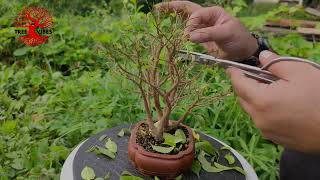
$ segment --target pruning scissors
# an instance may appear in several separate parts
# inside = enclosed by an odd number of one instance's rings
[[[320,71],[320,65],[315,63],[311,61],[300,58],[292,57],[280,57],[275,59],[262,67],[257,67],[240,63],[229,60],[222,59],[212,56],[196,52],[191,52],[184,50],[179,50],[179,55],[182,59],[195,61],[196,62],[200,64],[211,65],[218,65],[224,68],[233,67],[235,67],[243,70],[245,75],[250,78],[257,80],[261,82],[269,84],[274,82],[280,79],[280,78],[268,71],[268,68],[274,64],[283,61],[290,61],[301,62],[309,64],[319,69]]]

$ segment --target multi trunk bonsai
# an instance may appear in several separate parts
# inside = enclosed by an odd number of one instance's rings
[[[105,47],[108,57],[116,68],[118,72],[129,80],[135,85],[136,89],[132,89],[132,93],[138,91],[143,101],[146,116],[145,119],[136,124],[132,130],[128,150],[129,157],[133,164],[142,174],[161,177],[169,179],[176,177],[191,166],[195,155],[195,149],[192,131],[188,126],[182,124],[191,112],[196,108],[207,104],[223,96],[222,94],[217,95],[212,88],[198,79],[201,78],[208,78],[202,76],[205,68],[203,65],[197,65],[193,60],[185,61],[178,56],[180,49],[192,49],[192,45],[184,34],[183,30],[186,23],[175,14],[165,15],[153,14],[149,13],[148,15],[141,15],[141,18],[136,18],[130,19],[130,23],[122,29],[121,38],[116,41],[108,43]]]

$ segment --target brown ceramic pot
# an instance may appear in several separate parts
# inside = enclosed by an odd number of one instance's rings
[[[195,156],[195,148],[193,136],[192,131],[189,127],[182,124],[180,125],[187,129],[188,133],[189,142],[188,146],[186,150],[182,151],[175,155],[170,155],[148,152],[141,146],[136,143],[136,135],[137,131],[141,124],[146,123],[145,121],[141,121],[136,124],[132,130],[128,145],[128,152],[129,158],[138,171],[142,174],[148,176],[155,176],[167,179],[173,179],[178,176],[185,171],[191,166]]]

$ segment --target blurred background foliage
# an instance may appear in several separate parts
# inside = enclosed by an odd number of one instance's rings
[[[117,76],[104,55],[98,51],[99,44],[123,40],[120,31],[122,27],[140,25],[131,23],[144,17],[143,13],[138,13],[138,4],[143,1],[127,0],[86,1],[80,0],[50,0],[45,2],[38,0],[0,0],[0,180],[19,179],[59,179],[59,174],[64,161],[73,148],[84,139],[104,129],[125,123],[132,124],[144,118],[143,106],[139,96],[132,91],[133,85],[121,77]],[[260,132],[255,127],[250,119],[241,108],[233,95],[202,109],[197,110],[188,118],[186,123],[192,127],[214,136],[230,145],[242,154],[255,169],[261,180],[274,180],[278,178],[278,167],[279,159],[282,148],[262,138]],[[301,7],[263,5],[261,6],[253,5],[247,0],[196,0],[206,6],[215,4],[225,7],[227,11],[236,16],[253,32],[258,33],[268,18],[290,17],[317,20],[317,18],[306,14]],[[54,17],[54,32],[46,44],[35,47],[27,47],[18,41],[12,24],[16,15],[23,7],[29,5],[38,5],[48,8]],[[297,34],[290,34],[279,37],[264,33],[268,38],[274,50],[282,55],[298,56],[314,60],[319,62],[320,44],[307,41],[301,36]],[[213,68],[205,71],[202,80],[218,90],[226,90],[232,86],[222,70]],[[175,119],[182,113],[183,108],[171,117]],[[206,81],[207,76],[215,77]],[[141,10],[147,11],[148,7]]]

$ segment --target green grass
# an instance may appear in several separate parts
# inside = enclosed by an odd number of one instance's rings
[[[19,43],[11,27],[12,19],[25,2],[0,0],[0,125],[0,179],[58,179],[61,168],[68,154],[78,143],[101,130],[125,123],[132,124],[144,118],[143,106],[139,96],[132,92],[133,85],[115,73],[105,57],[97,51],[97,45],[115,38],[121,39],[119,29],[131,22],[126,16],[129,12],[123,7],[118,12],[124,16],[110,14],[109,8],[102,4],[74,4],[72,13],[61,9],[63,2],[55,10],[50,2],[44,5],[51,8],[55,15],[55,23],[54,34],[50,39],[49,43],[39,47],[27,48]],[[234,94],[207,107],[195,111],[186,121],[188,125],[216,137],[230,145],[242,154],[255,169],[261,180],[277,180],[279,159],[282,148],[262,138],[258,129],[256,129],[249,117],[240,107]],[[319,43],[313,44],[306,41],[298,35],[291,35],[279,38],[271,38],[271,43],[275,50],[281,54],[299,56],[319,60]],[[222,70],[212,69],[205,72],[204,77],[208,76],[215,77],[208,83],[219,91],[231,88],[230,82]],[[262,16],[243,18],[248,27],[258,27],[260,22],[264,20]],[[176,119],[181,113],[182,108],[173,114],[172,118]],[[261,19],[253,22],[252,18]],[[39,3],[35,1],[27,3]],[[69,68],[67,73],[65,67]]]

